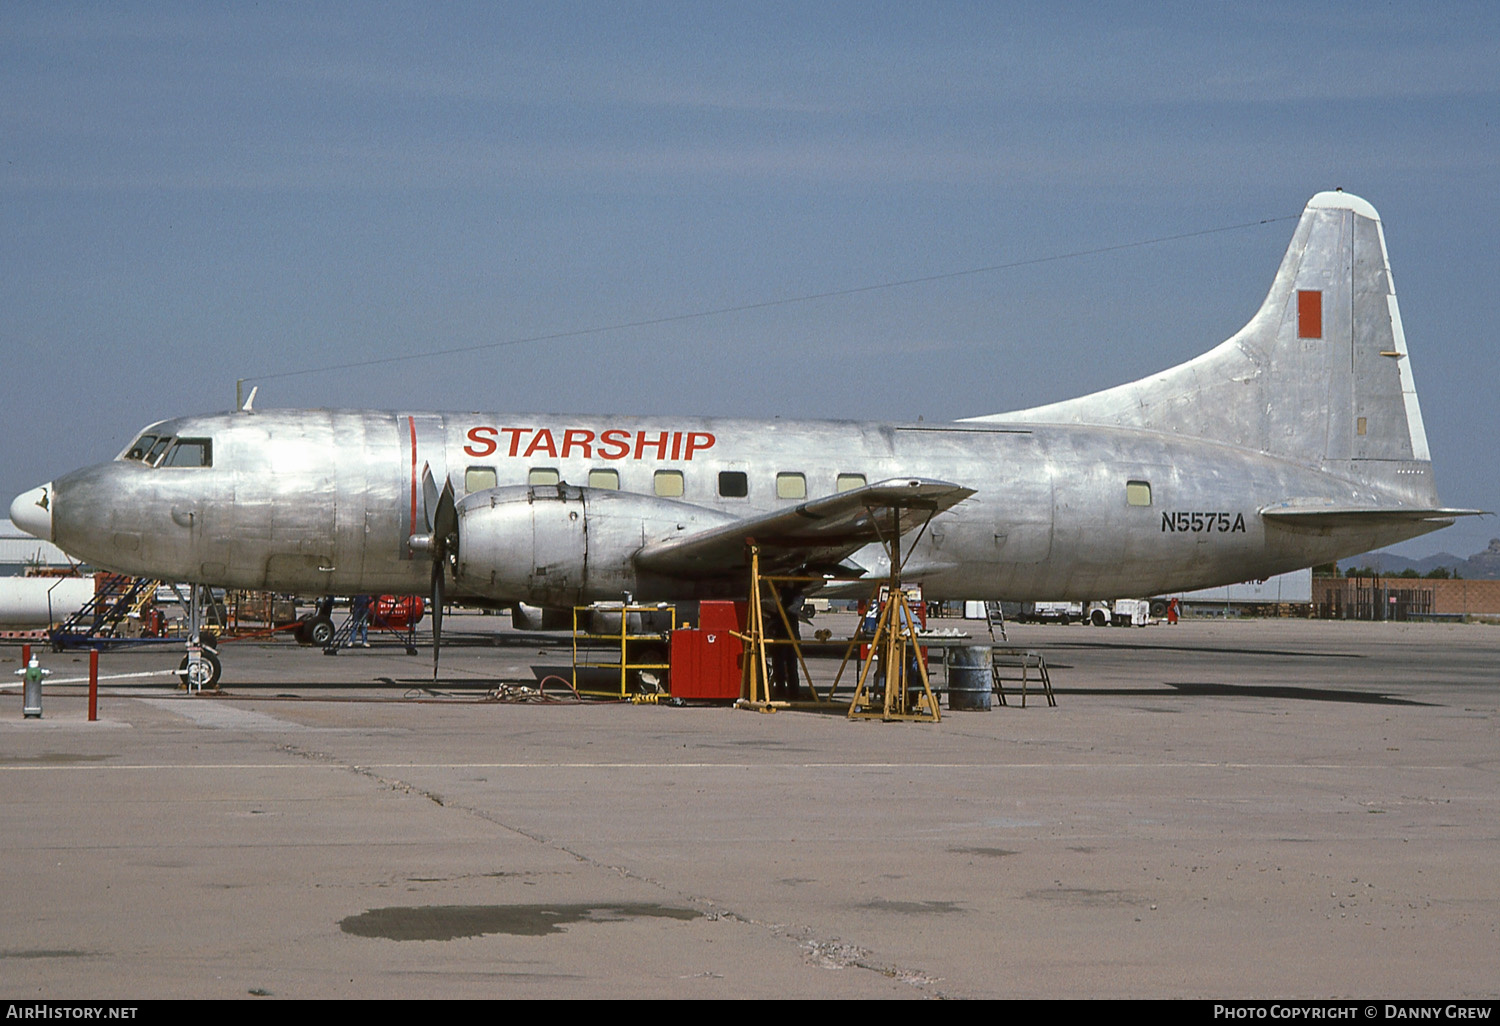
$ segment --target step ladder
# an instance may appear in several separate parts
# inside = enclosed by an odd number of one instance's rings
[[[1042,653],[1035,650],[1006,647],[994,647],[991,654],[991,664],[993,691],[1001,705],[1008,705],[1004,688],[1005,683],[1020,683],[1021,708],[1026,708],[1029,685],[1034,681],[1040,686],[1049,706],[1057,706],[1046,661]]]
[[[999,602],[984,601],[985,615],[988,631],[992,644],[997,643],[996,632],[997,625],[999,629],[999,641],[1008,641],[1003,610]]]

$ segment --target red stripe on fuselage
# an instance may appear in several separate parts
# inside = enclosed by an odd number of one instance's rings
[[[408,419],[411,443],[410,448],[410,505],[409,536],[416,533],[415,529],[417,510],[417,443],[414,416],[409,416]]]

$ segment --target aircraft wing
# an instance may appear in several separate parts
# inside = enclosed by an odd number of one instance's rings
[[[1263,508],[1260,513],[1271,522],[1306,527],[1348,527],[1366,525],[1370,526],[1427,521],[1449,521],[1462,516],[1487,515],[1486,511],[1470,509],[1405,506],[1363,506],[1313,499],[1292,499]]]
[[[923,524],[929,516],[947,510],[975,493],[974,489],[932,479],[893,479],[810,501],[792,508],[750,517],[689,535],[646,544],[634,557],[639,570],[666,575],[693,578],[712,577],[743,570],[746,565],[745,546],[752,541],[760,546],[762,571],[783,572],[809,565],[834,565],[862,547],[893,535],[898,510],[902,534]]]

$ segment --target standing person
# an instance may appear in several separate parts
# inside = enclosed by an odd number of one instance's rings
[[[794,638],[800,641],[800,611],[804,600],[791,588],[784,588],[779,595],[791,629],[789,635],[780,615],[773,610],[765,615],[767,637],[782,642],[771,646],[771,698],[796,702],[800,697],[800,682],[797,649],[786,641]]]
[[[368,627],[372,602],[370,595],[358,595],[353,598],[352,607],[354,622],[354,628],[350,644],[369,649],[368,634]]]

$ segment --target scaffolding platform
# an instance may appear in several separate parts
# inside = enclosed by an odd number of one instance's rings
[[[670,632],[630,632],[630,614],[668,614],[672,630],[676,630],[676,610],[674,606],[642,605],[627,605],[616,607],[574,606],[573,611],[572,665],[572,686],[576,694],[625,699],[641,693],[661,694],[667,691],[666,681],[670,667],[669,654]],[[607,669],[618,672],[618,690],[603,691],[580,686],[579,669]],[[618,632],[598,633],[585,629],[580,621],[601,611],[606,614],[620,613],[620,628]],[[653,684],[641,677],[643,671],[660,675]],[[612,658],[602,658],[603,653],[609,654]]]

